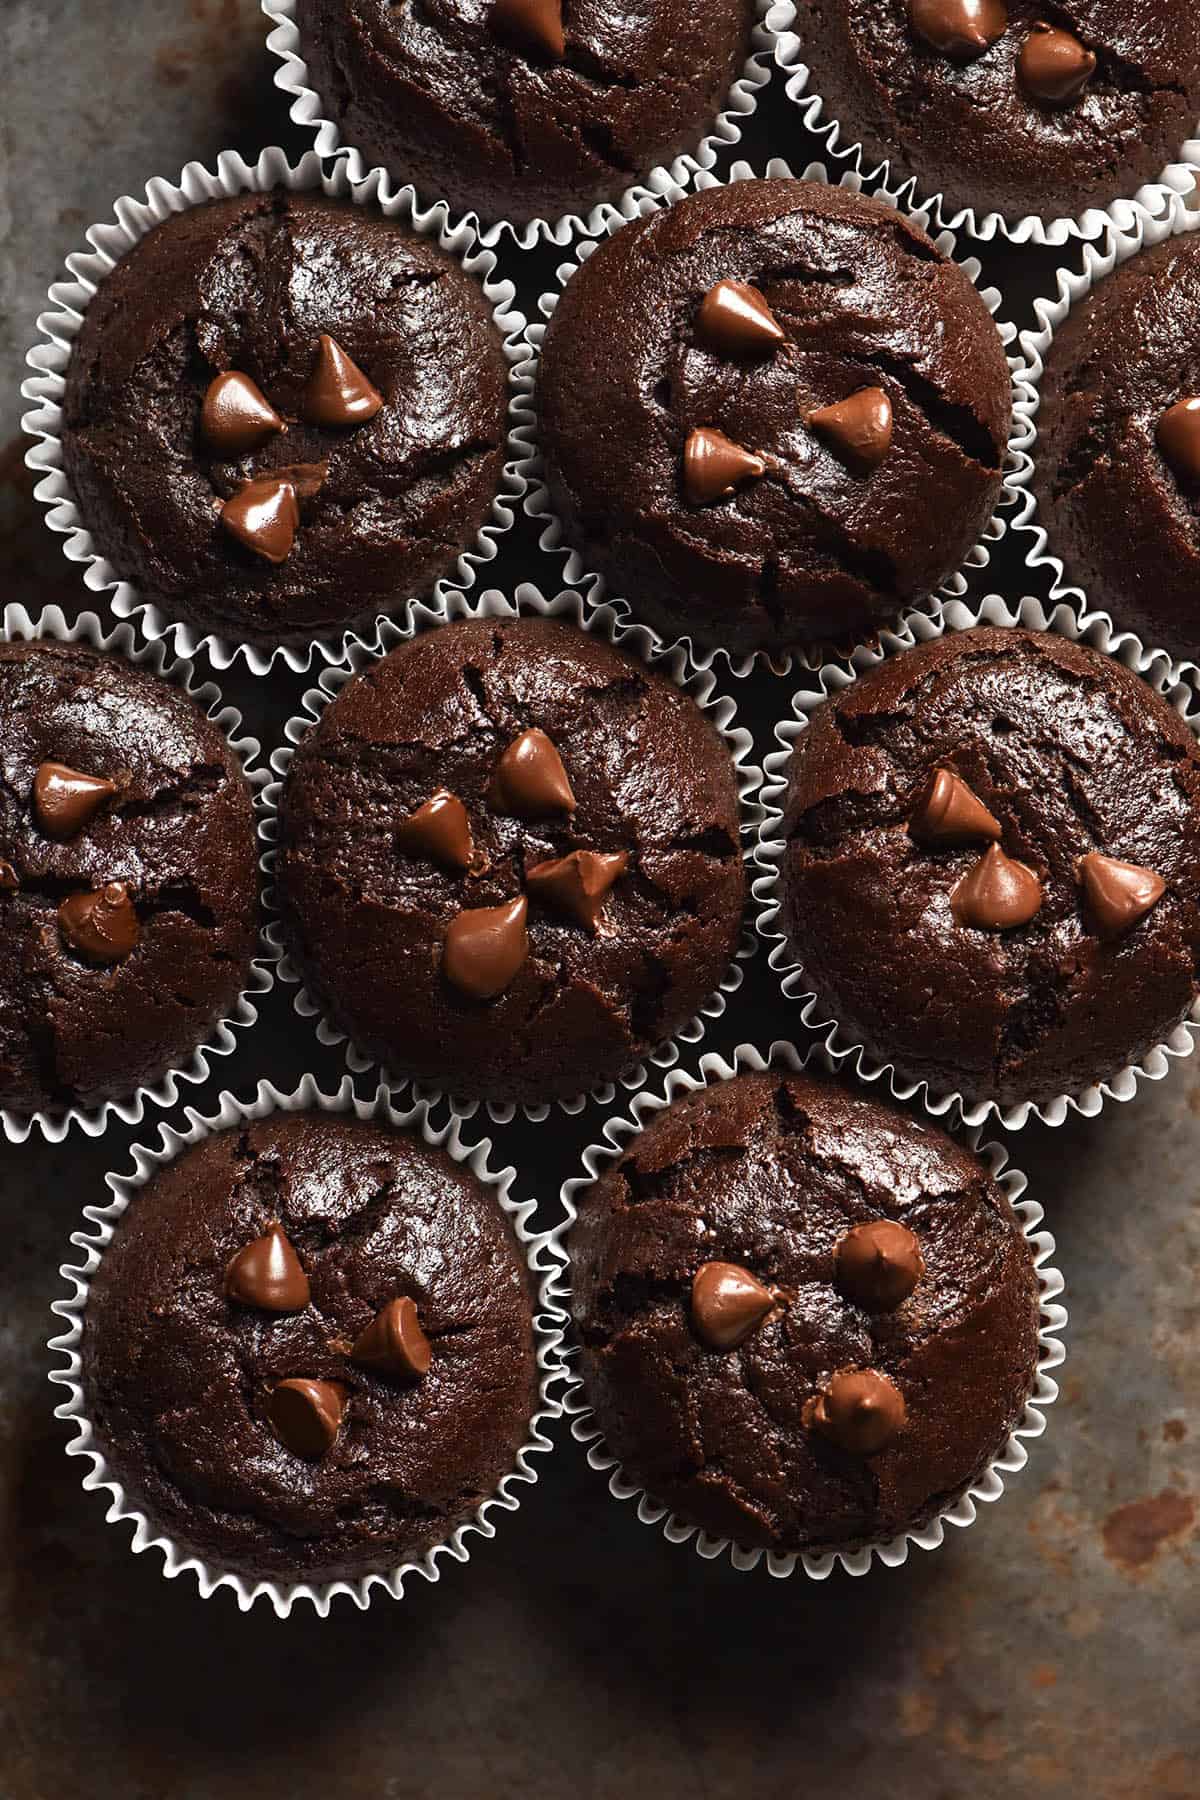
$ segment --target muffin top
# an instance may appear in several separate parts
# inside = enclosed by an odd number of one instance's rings
[[[790,761],[784,809],[781,923],[812,987],[848,1036],[913,1079],[1005,1106],[1076,1092],[1140,1058],[1181,1020],[1194,1001],[1200,934],[1200,751],[1188,726],[1154,690],[1114,659],[1050,634],[988,627],[947,635],[886,660],[815,711]]]
[[[811,83],[848,141],[864,144],[870,167],[887,158],[897,178],[915,175],[924,192],[942,191],[953,206],[1004,214],[1011,222],[1030,214],[1050,219],[1104,206],[1156,178],[1192,132],[1200,105],[1200,38],[1187,0],[1077,0],[1067,9],[1031,0],[809,0],[798,29]]]
[[[239,762],[223,735],[183,690],[121,659],[72,643],[0,642],[0,909],[7,952],[0,960],[0,1105],[22,1111],[91,1107],[131,1093],[187,1058],[217,1020],[231,1013],[246,980],[257,927],[257,871],[251,798]]]
[[[403,645],[348,683],[296,752],[280,800],[277,890],[288,946],[326,1010],[359,1047],[391,1068],[468,1097],[529,1103],[573,1095],[619,1073],[682,1026],[720,983],[738,941],[745,887],[734,764],[719,734],[687,695],[628,655],[569,625],[540,619],[452,623]]]
[[[638,613],[664,631],[739,652],[856,641],[955,571],[981,534],[996,500],[1011,414],[1010,379],[1001,340],[970,280],[918,228],[872,198],[814,183],[770,179],[712,188],[642,217],[609,238],[568,282],[547,329],[538,380],[541,434],[551,498],[571,541]]]
[[[390,0],[297,0],[297,25],[313,85],[337,122],[344,141],[432,198],[445,197],[453,208],[521,224],[537,216],[552,218],[615,198],[654,167],[695,146],[714,120],[749,51],[755,8],[752,0],[721,0],[698,15],[679,0],[656,0],[639,8],[613,8],[598,0],[573,0],[565,15],[561,0],[424,0],[420,6],[394,6]]]
[[[1032,1389],[1038,1351],[1038,1290],[1030,1248],[1004,1193],[979,1158],[927,1123],[826,1081],[776,1071],[739,1077],[692,1094],[659,1114],[587,1191],[570,1238],[574,1316],[588,1401],[626,1476],[711,1534],[779,1552],[829,1551],[885,1541],[928,1522],[973,1482],[1003,1446]]]
[[[492,1493],[526,1439],[538,1385],[526,1262],[493,1192],[463,1166],[409,1133],[328,1114],[277,1114],[210,1137],[166,1166],[136,1195],[92,1281],[81,1350],[87,1412],[112,1471],[158,1529],[219,1567],[247,1574],[325,1580],[394,1567],[444,1539]]]
[[[472,545],[498,486],[504,458],[507,371],[503,348],[481,289],[436,243],[364,207],[278,190],[212,202],[171,216],[142,239],[105,279],[88,308],[68,367],[63,422],[64,463],[84,522],[117,571],[171,615],[201,629],[264,645],[301,641],[395,607],[448,571],[457,552]]]
[[[1085,588],[1091,605],[1109,612],[1117,623],[1177,657],[1200,661],[1200,552],[1197,527],[1200,497],[1200,236],[1179,236],[1131,259],[1073,308],[1050,348],[1042,381],[1034,487],[1051,551],[1063,560],[1069,580]]]

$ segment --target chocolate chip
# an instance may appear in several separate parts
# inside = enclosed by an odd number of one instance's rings
[[[776,1304],[776,1296],[743,1266],[713,1260],[702,1265],[693,1278],[691,1297],[691,1318],[697,1334],[710,1348],[725,1351],[736,1348],[753,1333]]]
[[[357,1338],[350,1353],[353,1362],[377,1374],[409,1380],[418,1379],[427,1374],[432,1362],[432,1348],[421,1326],[415,1301],[408,1297],[398,1297],[387,1303]]]
[[[918,842],[930,845],[962,845],[981,839],[999,840],[1003,832],[1000,824],[964,781],[946,769],[939,768],[932,771],[919,793],[908,828],[910,836]]]
[[[57,840],[66,840],[78,834],[109,798],[117,792],[117,785],[110,780],[82,773],[57,762],[43,762],[36,772],[32,791],[33,809],[40,829],[48,836]]]
[[[903,1394],[886,1374],[874,1369],[843,1370],[833,1375],[819,1395],[805,1402],[802,1415],[805,1426],[820,1433],[849,1453],[864,1457],[875,1455],[893,1442],[903,1427],[906,1419],[906,1408]]]
[[[1154,908],[1165,892],[1165,883],[1158,874],[1146,868],[1091,852],[1082,859],[1079,866],[1079,878],[1088,909],[1103,937],[1118,937],[1129,931]]]
[[[1008,25],[1007,7],[999,0],[909,0],[909,17],[913,30],[933,48],[952,61],[965,63],[976,59],[1002,37]]]
[[[555,60],[561,60],[565,53],[565,38],[563,26],[561,0],[495,0],[490,17],[495,29],[525,45],[541,51]]]
[[[890,1312],[900,1306],[914,1290],[924,1272],[925,1265],[918,1240],[913,1232],[898,1222],[880,1219],[855,1226],[842,1237],[835,1249],[835,1278],[840,1291],[870,1312]]]
[[[1178,401],[1161,415],[1156,430],[1156,440],[1159,448],[1178,480],[1190,487],[1200,486],[1200,397],[1189,396]]]
[[[223,526],[253,553],[274,564],[283,563],[292,550],[299,523],[299,511],[296,487],[291,480],[275,475],[266,475],[247,482],[222,504],[220,516]]]
[[[489,1000],[495,998],[508,987],[528,956],[527,901],[523,895],[495,907],[465,910],[458,913],[447,928],[444,945],[443,968],[447,979],[463,993],[474,999]]]
[[[868,387],[857,391],[845,399],[809,414],[808,425],[826,442],[841,461],[862,472],[869,472],[885,460],[891,446],[893,431],[893,409],[887,393],[880,387]]]
[[[270,1312],[289,1313],[303,1310],[310,1302],[310,1284],[293,1247],[279,1224],[274,1222],[265,1235],[249,1243],[232,1258],[226,1269],[225,1290],[227,1296],[247,1306]]]
[[[699,335],[708,346],[720,352],[735,356],[770,349],[785,340],[785,334],[762,294],[752,285],[723,279],[709,289],[700,306],[698,317]]]
[[[251,378],[237,371],[229,371],[218,375],[207,389],[201,409],[201,430],[210,447],[222,456],[235,459],[256,448],[272,436],[288,429],[285,422]]]
[[[100,890],[72,895],[62,901],[58,910],[59,929],[66,942],[88,961],[101,966],[111,965],[121,961],[133,951],[140,937],[140,923],[126,883],[110,882]]]
[[[1023,86],[1030,95],[1041,104],[1052,107],[1067,105],[1079,97],[1097,67],[1097,58],[1072,33],[1043,22],[1032,25],[1018,57],[1018,72]]]
[[[497,764],[490,795],[490,803],[494,811],[529,820],[541,818],[559,812],[574,812],[576,801],[557,747],[544,731],[533,727],[520,734],[504,751]]]
[[[305,389],[303,400],[304,417],[311,423],[332,428],[358,426],[374,418],[383,406],[383,398],[353,361],[329,334],[321,334],[316,365]]]
[[[10,862],[0,860],[0,892],[9,892],[18,891],[20,884],[19,877]]]
[[[412,856],[423,856],[445,867],[465,871],[473,867],[474,849],[468,814],[462,801],[442,788],[397,827],[397,844],[402,853]]]
[[[627,868],[629,859],[626,852],[601,853],[579,849],[563,857],[538,864],[526,871],[526,887],[531,895],[567,914],[590,931],[596,929],[608,893]]]
[[[305,1378],[291,1378],[276,1384],[268,1403],[268,1415],[275,1434],[284,1447],[306,1460],[318,1460],[328,1453],[337,1437],[346,1406],[346,1392],[340,1384]]]
[[[1007,856],[997,843],[993,843],[957,886],[951,897],[951,908],[959,924],[989,931],[1004,931],[1025,925],[1037,914],[1043,902],[1042,888],[1037,875],[1024,864]]]
[[[763,476],[767,465],[763,458],[737,444],[715,428],[704,427],[691,431],[685,443],[683,463],[683,485],[686,498],[693,504],[704,505],[732,495],[740,483]]]

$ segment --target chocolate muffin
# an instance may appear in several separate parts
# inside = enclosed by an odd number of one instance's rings
[[[712,1535],[780,1553],[848,1551],[918,1529],[955,1502],[1000,1452],[1033,1390],[1038,1353],[1039,1298],[1031,1250],[1005,1194],[980,1159],[936,1128],[829,1082],[778,1070],[701,1089],[660,1113],[586,1192],[569,1239],[575,1323],[587,1400],[626,1477]]]
[[[231,1013],[247,980],[258,927],[256,853],[251,797],[237,758],[221,732],[183,690],[122,659],[72,642],[0,642],[0,917],[6,949],[0,961],[0,1106],[23,1112],[91,1108],[129,1094],[186,1060],[219,1019]]]
[[[571,278],[547,327],[538,380],[540,433],[552,506],[585,561],[658,630],[740,653],[846,643],[869,634],[957,569],[982,533],[997,498],[1011,417],[1011,382],[1000,337],[967,276],[914,225],[872,198],[813,183],[771,179],[713,187],[619,229]]]
[[[1043,6],[1039,0],[848,0],[809,0],[797,24],[801,58],[811,71],[811,85],[849,142],[862,142],[869,168],[887,159],[896,181],[915,176],[923,192],[943,192],[952,206],[999,213],[1013,222],[1030,214],[1053,219],[1105,206],[1156,178],[1192,133],[1200,106],[1200,38],[1187,0],[1078,0],[1069,8]]]
[[[472,545],[498,488],[504,459],[507,373],[503,348],[481,288],[436,243],[367,208],[279,189],[211,202],[166,219],[135,246],[106,278],[89,306],[68,366],[62,425],[64,463],[80,513],[101,554],[173,619],[238,640],[264,645],[299,642],[393,609],[449,571],[457,554]]]
[[[612,9],[595,0],[579,0],[565,12],[560,0],[428,1],[400,8],[385,0],[297,0],[296,21],[313,85],[347,141],[372,165],[383,166],[430,198],[445,198],[453,208],[522,224],[538,216],[553,218],[616,198],[652,168],[698,146],[750,53],[754,0],[721,0],[699,16],[678,0],[657,0],[639,9]]]
[[[165,1167],[136,1195],[91,1283],[81,1348],[84,1401],[100,1449],[133,1503],[178,1544],[222,1569],[247,1575],[325,1581],[393,1568],[444,1540],[486,1500],[513,1466],[537,1402],[537,1368],[526,1262],[492,1190],[461,1165],[412,1134],[342,1116],[284,1113],[213,1135]]]
[[[1085,588],[1090,606],[1108,611],[1117,623],[1180,659],[1200,660],[1200,551],[1197,547],[1197,520],[1200,515],[1200,237],[1182,235],[1132,258],[1074,307],[1051,345],[1042,382],[1034,488],[1050,550],[1064,562],[1068,580]]]
[[[947,635],[888,659],[815,711],[790,760],[784,804],[780,922],[811,986],[847,1036],[912,1079],[1005,1107],[1076,1092],[1139,1060],[1186,1016],[1196,995],[1200,929],[1200,751],[1188,726],[1154,690],[1113,658],[1051,634],[987,627]]]
[[[636,660],[568,624],[530,618],[455,622],[403,645],[347,684],[297,751],[280,796],[276,889],[287,947],[325,1010],[359,1047],[391,1069],[466,1097],[532,1103],[568,1097],[619,1074],[684,1025],[720,984],[738,941],[745,891],[734,764],[720,736],[686,693]]]

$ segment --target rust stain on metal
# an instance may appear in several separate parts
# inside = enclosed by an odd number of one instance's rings
[[[1101,1530],[1106,1558],[1126,1571],[1137,1572],[1148,1566],[1164,1547],[1181,1541],[1192,1531],[1196,1514],[1195,1501],[1189,1496],[1167,1487],[1159,1495],[1126,1504],[1108,1515]]]

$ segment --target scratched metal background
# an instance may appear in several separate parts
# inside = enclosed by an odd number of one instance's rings
[[[1024,1134],[1018,1151],[1057,1234],[1073,1318],[1064,1395],[1027,1471],[972,1531],[875,1579],[777,1583],[671,1549],[611,1498],[568,1437],[520,1513],[463,1569],[362,1614],[239,1617],[227,1594],[203,1604],[188,1581],[165,1585],[152,1556],[134,1560],[65,1459],[45,1375],[48,1311],[69,1234],[137,1133],[113,1128],[103,1142],[0,1151],[0,1800],[276,1800],[502,1800],[538,1791],[550,1800],[745,1800],[859,1800],[1160,1800],[1200,1796],[1196,1505],[1200,1497],[1200,1212],[1194,1163],[1200,1144],[1200,1061],[1099,1123]],[[21,363],[46,286],[115,196],[227,147],[304,146],[273,84],[255,0],[0,0],[0,592],[5,600],[80,608],[86,594],[36,513],[19,437]],[[278,993],[208,1092],[339,1069]],[[601,1125],[594,1112],[501,1133],[505,1153],[552,1220],[559,1184]],[[786,1035],[795,1023],[760,958],[711,1045]],[[224,685],[270,746],[305,684],[285,676],[268,684],[230,677]],[[1054,257],[1008,253],[986,259],[1021,324],[1033,293],[1050,288]],[[760,167],[767,147],[801,166],[812,154],[781,91],[774,91],[748,142]],[[736,689],[764,755],[789,688],[768,678]],[[506,549],[499,579],[556,578],[527,528]],[[530,309],[558,257],[509,254],[504,261]],[[997,557],[994,584],[1024,591],[1018,559]]]

